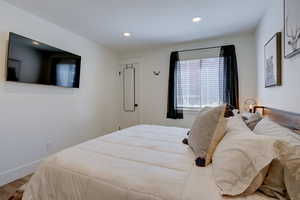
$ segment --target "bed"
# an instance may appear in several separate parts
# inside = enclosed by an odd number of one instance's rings
[[[181,143],[182,139],[186,136],[188,129],[170,127],[147,125],[139,125],[109,134],[78,145],[58,153],[50,157],[43,162],[28,184],[24,193],[23,200],[98,200],[218,200],[233,199],[221,196],[212,176],[212,170],[211,166],[201,168],[194,165],[194,156],[189,147]],[[268,200],[271,199],[259,193],[246,197],[238,197],[234,199],[241,200]]]

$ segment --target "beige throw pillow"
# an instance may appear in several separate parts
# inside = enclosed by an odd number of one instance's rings
[[[249,128],[244,123],[241,118],[235,117],[228,121],[228,125],[227,132],[225,136],[218,146],[213,156],[213,174],[217,185],[220,189],[222,195],[236,196],[239,195],[248,195],[254,193],[262,183],[268,170],[269,165],[273,159],[278,157],[278,152],[276,148],[277,140],[271,137],[265,136],[260,136],[253,134]]]
[[[278,158],[276,159],[274,159],[270,165],[270,167],[267,175],[263,183],[259,188],[259,191],[270,197],[282,200],[287,199],[287,194],[286,187],[284,181],[284,170],[283,166]]]
[[[222,139],[225,134],[226,128],[226,120],[224,116],[226,105],[222,105],[217,107],[208,109],[205,108],[204,110],[200,111],[193,124],[188,140],[189,145],[192,149],[196,156],[196,164],[199,166],[207,166],[211,161],[212,154],[214,153],[215,149],[218,144]]]
[[[299,200],[300,198],[300,145],[297,146],[293,145],[289,145],[285,144],[286,146],[286,152],[281,156],[280,160],[284,166],[284,180],[287,190],[288,196],[289,196],[291,200]]]
[[[211,107],[205,107],[203,108],[199,111],[195,120],[193,124],[194,127],[194,125],[197,120],[198,116],[202,115],[200,114],[207,111],[213,108]],[[190,130],[187,135],[189,136],[188,140],[189,139],[191,138],[192,130]]]
[[[260,191],[268,196],[278,199],[288,199],[287,188],[284,179],[284,167],[282,162],[278,159],[273,160],[270,166],[269,171],[262,185],[259,189]],[[268,118],[264,118],[257,124],[253,132],[258,135],[267,135],[287,142],[292,145],[300,145],[300,136],[291,131],[291,130],[281,126]]]
[[[277,145],[277,150],[278,148],[280,157],[276,160],[281,164],[277,169],[281,170],[280,174],[280,178],[283,180],[278,181],[278,183],[283,184],[287,191],[285,192],[288,193],[284,196],[279,192],[276,193],[276,190],[281,187],[270,188],[269,184],[267,188],[268,190],[264,191],[263,191],[265,194],[277,199],[284,200],[299,200],[300,198],[300,189],[299,191],[300,185],[300,145],[294,145],[284,141],[280,141]],[[276,177],[273,177],[274,182],[272,184],[274,185]]]

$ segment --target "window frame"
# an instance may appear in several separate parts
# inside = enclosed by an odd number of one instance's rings
[[[220,100],[219,104],[209,104],[211,105],[205,104],[201,105],[198,107],[182,106],[178,106],[176,107],[184,111],[185,112],[191,113],[198,112],[205,107],[216,107],[222,104],[223,104]],[[186,61],[199,60],[200,62],[200,65],[202,65],[201,63],[202,63],[204,59],[210,59],[208,58],[203,58],[201,59],[195,59],[183,60]],[[218,59],[222,59],[222,57],[210,57],[213,58]],[[221,63],[219,60],[219,67]],[[222,97],[219,96],[218,98],[221,100],[220,98]],[[178,61],[180,62],[184,61],[182,60]],[[223,61],[224,63],[224,59],[223,57]],[[219,79],[218,81],[220,81]],[[176,97],[177,99],[177,96]],[[201,96],[200,97],[201,99]]]

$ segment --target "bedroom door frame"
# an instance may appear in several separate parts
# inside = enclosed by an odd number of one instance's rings
[[[140,85],[140,79],[139,81],[140,75],[140,70],[139,63],[137,62],[132,62],[128,61],[126,62],[122,62],[120,65],[121,90],[122,92],[121,118],[120,127],[121,129],[140,124],[140,91],[139,93]],[[124,98],[125,100],[125,96],[124,94],[125,90],[125,86],[124,73],[126,68],[128,69],[132,69],[133,67],[134,73],[134,103],[133,108],[135,109],[128,110],[124,109],[125,105]]]
[[[124,65],[122,70],[123,88],[123,111],[126,112],[134,112],[136,111],[136,107],[138,107],[138,104],[136,102],[136,69],[134,65],[135,64],[125,64],[125,67]],[[126,75],[126,70],[134,70],[132,71],[133,81],[133,98],[132,109],[128,109],[126,106],[126,91],[125,93],[126,87],[126,80],[125,73]]]

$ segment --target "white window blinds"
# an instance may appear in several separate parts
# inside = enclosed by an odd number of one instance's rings
[[[217,57],[204,57],[197,59],[181,60],[177,63],[178,65],[176,73],[176,82],[177,106],[186,109],[195,109],[200,108],[206,106],[215,106],[221,104],[223,101],[223,65],[224,59],[216,56]]]

